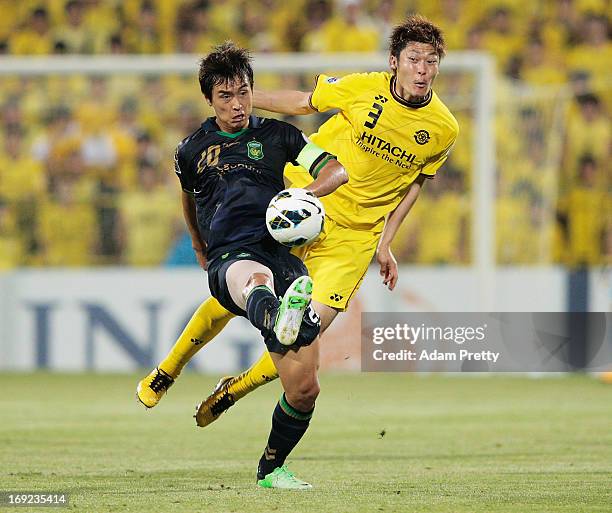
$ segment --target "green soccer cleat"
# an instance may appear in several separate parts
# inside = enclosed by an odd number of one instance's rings
[[[289,287],[282,298],[274,326],[274,331],[279,342],[284,345],[288,346],[293,344],[297,338],[304,314],[311,300],[313,281],[309,276],[301,276],[295,280]]]
[[[285,465],[277,468],[272,472],[268,474],[257,482],[258,486],[264,488],[288,489],[297,490],[303,490],[312,489],[312,485],[295,477],[293,473],[289,471]]]
[[[157,405],[170,386],[174,383],[174,379],[169,375],[159,368],[155,368],[154,370],[138,383],[137,390],[137,398],[146,408],[152,408]]]

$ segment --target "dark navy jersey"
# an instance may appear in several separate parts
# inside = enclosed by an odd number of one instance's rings
[[[265,212],[270,201],[277,193],[285,188],[283,177],[284,167],[287,162],[295,163],[301,151],[309,142],[299,129],[282,121],[251,116],[247,128],[232,134],[221,131],[213,118],[207,119],[198,130],[183,140],[177,148],[175,156],[175,170],[180,180],[183,190],[194,195],[200,232],[207,245],[207,256],[210,261],[223,253],[242,246],[260,241],[269,237],[265,224]]]

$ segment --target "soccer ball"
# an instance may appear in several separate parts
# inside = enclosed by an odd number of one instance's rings
[[[274,239],[283,245],[291,247],[307,244],[317,238],[323,228],[325,213],[323,205],[315,195],[310,192],[300,188],[289,188],[278,193],[270,202],[266,212],[266,225],[269,232]]]

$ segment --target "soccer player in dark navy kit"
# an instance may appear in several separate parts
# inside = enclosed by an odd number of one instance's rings
[[[252,116],[253,73],[248,52],[226,42],[201,61],[199,72],[200,87],[206,100],[214,109],[216,116],[205,121],[200,128],[180,143],[175,154],[175,168],[183,189],[182,198],[183,212],[200,265],[207,269],[211,294],[226,308],[235,314],[247,317],[260,331],[277,367],[284,391],[274,411],[269,439],[259,463],[257,475],[259,487],[304,489],[312,487],[287,470],[284,461],[306,431],[319,390],[317,375],[319,318],[310,306],[312,282],[303,263],[269,235],[265,223],[265,212],[271,199],[284,188],[283,172],[286,162],[298,163],[309,171],[315,180],[305,188],[318,197],[331,193],[348,180],[347,174],[335,157],[314,145],[294,126],[280,121]]]

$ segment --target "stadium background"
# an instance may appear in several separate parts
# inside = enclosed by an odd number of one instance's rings
[[[1,80],[0,216],[1,368],[15,369],[125,370],[153,365],[170,345],[197,304],[208,294],[203,274],[197,270],[180,213],[177,182],[171,170],[174,145],[211,113],[202,100],[195,78],[195,62],[216,43],[230,38],[260,55],[289,52],[385,52],[389,29],[407,13],[420,12],[444,28],[450,52],[473,50],[493,55],[495,70],[493,123],[495,150],[494,244],[495,264],[493,297],[484,305],[473,285],[476,274],[473,246],[474,195],[480,185],[475,176],[474,75],[467,71],[442,69],[434,87],[461,123],[461,136],[443,172],[428,185],[396,238],[393,251],[402,265],[399,290],[386,294],[373,268],[351,310],[327,334],[335,343],[326,345],[324,367],[358,369],[359,315],[362,310],[461,311],[520,311],[611,310],[612,278],[606,267],[612,257],[612,224],[609,157],[612,146],[612,51],[609,2],[603,0],[521,1],[401,1],[311,0],[296,2],[265,1],[29,0],[1,2],[0,51],[8,57],[110,54],[194,54],[194,72],[133,75],[107,72],[91,75],[7,75]],[[203,371],[235,370],[251,361],[259,350],[258,336],[239,319],[224,334],[223,341],[203,350],[193,365]],[[311,89],[314,73],[256,73],[257,87]],[[290,119],[309,134],[326,118],[323,114]]]

